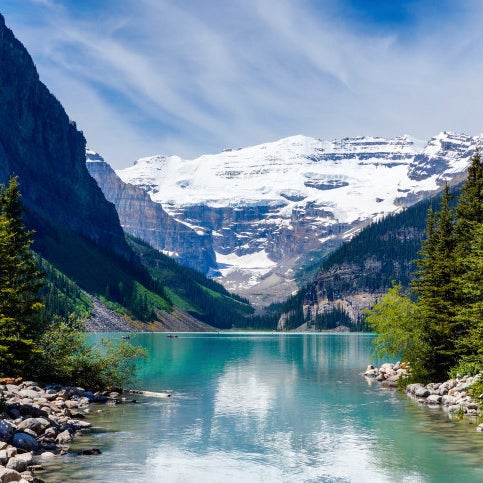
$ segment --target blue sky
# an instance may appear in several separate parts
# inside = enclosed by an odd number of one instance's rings
[[[358,135],[397,136],[405,133],[424,140],[445,129],[474,135],[483,132],[483,2],[476,0],[430,0],[411,1],[383,0],[2,0],[0,10],[8,25],[29,50],[43,81],[63,104],[71,118],[85,134],[89,147],[100,152],[116,168],[126,167],[139,157],[155,154],[177,154],[185,158],[270,141],[299,133],[324,139]]]

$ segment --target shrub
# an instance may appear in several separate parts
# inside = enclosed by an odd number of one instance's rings
[[[90,345],[87,340],[87,334],[75,327],[71,327],[66,322],[53,322],[39,342],[39,347],[41,354],[36,361],[36,367],[32,375],[41,381],[55,382],[71,385],[77,385],[91,389],[105,389],[111,387],[124,387],[133,381],[139,361],[146,357],[146,350],[134,346],[125,340],[115,341],[103,340],[95,346]]]
[[[449,374],[451,378],[456,378],[458,375],[463,376],[474,376],[483,370],[483,366],[481,362],[468,360],[461,360],[456,366],[451,369]]]

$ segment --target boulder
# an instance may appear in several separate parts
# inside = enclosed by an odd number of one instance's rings
[[[430,395],[430,391],[425,387],[424,386],[420,386],[420,387],[415,388],[414,395],[417,397],[421,398],[425,398],[429,396]]]
[[[18,455],[14,457],[9,459],[6,465],[6,468],[12,469],[20,473],[27,470],[27,466],[24,460],[18,457],[22,455]]]
[[[12,440],[12,444],[17,448],[23,449],[29,451],[34,451],[38,450],[40,446],[37,440],[32,436],[23,432],[19,432],[14,435]]]
[[[23,398],[27,398],[33,400],[38,399],[36,398],[40,397],[40,393],[32,389],[24,389],[18,392],[19,397]]]
[[[58,444],[62,445],[69,444],[71,443],[73,439],[72,436],[68,430],[66,430],[58,434],[55,440]]]
[[[457,402],[458,399],[454,396],[451,396],[447,394],[446,394],[442,396],[442,401],[441,399],[442,404],[446,406],[453,405]]]
[[[1,467],[0,468],[0,483],[18,482],[22,479],[20,473],[15,470],[9,468]]]
[[[0,451],[0,463],[1,465],[5,465],[8,460],[7,453],[5,449],[1,450]]]
[[[437,394],[432,394],[428,396],[426,400],[427,404],[432,405],[439,405],[441,402],[442,398],[443,397]]]
[[[76,430],[86,429],[92,427],[92,424],[86,421],[74,419],[68,419],[67,424],[71,426]]]
[[[9,442],[12,438],[16,430],[15,426],[2,419],[0,419],[0,440],[7,442]]]
[[[36,434],[40,434],[43,430],[43,426],[40,421],[39,421],[35,418],[27,418],[19,423],[17,426],[17,430],[26,430],[28,429],[35,432]]]

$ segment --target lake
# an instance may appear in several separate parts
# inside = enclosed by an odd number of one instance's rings
[[[139,403],[112,407],[95,405],[90,419],[96,427],[94,433],[80,437],[75,448],[99,447],[104,454],[98,456],[60,457],[41,476],[50,482],[68,481],[125,482],[473,482],[483,481],[483,434],[476,432],[474,422],[450,420],[441,410],[422,407],[399,392],[382,388],[361,375],[370,361],[372,334],[307,334],[263,333],[179,334],[178,338],[168,338],[162,333],[143,333],[134,335],[132,342],[148,349],[150,356],[139,372],[138,388],[153,391],[170,391],[174,395],[166,399],[138,397]],[[120,339],[119,333],[108,335]]]

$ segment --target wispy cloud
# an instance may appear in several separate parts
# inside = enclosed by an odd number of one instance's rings
[[[187,157],[270,140],[299,133],[325,138],[362,134],[394,136],[407,132],[423,139],[443,129],[479,133],[483,101],[479,80],[483,71],[483,41],[479,28],[482,18],[482,8],[476,0],[460,1],[458,9],[445,12],[449,5],[443,0],[439,11],[429,11],[429,2],[400,2],[410,8],[411,22],[399,25],[382,23],[375,11],[373,21],[361,22],[357,14],[345,15],[352,3],[348,0],[332,1],[249,0],[228,2],[220,0],[135,0],[90,2],[34,0],[20,8],[16,0],[6,0],[3,11],[7,22],[31,52],[43,80],[65,105],[69,114],[85,132],[89,145],[103,153],[115,167],[125,166],[138,157],[154,153],[177,154]]]

